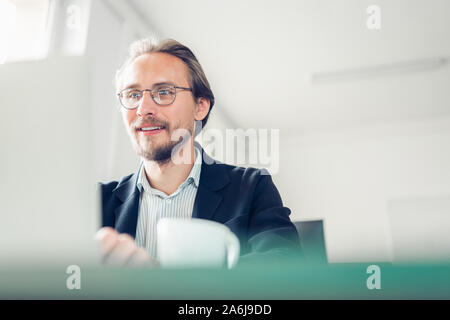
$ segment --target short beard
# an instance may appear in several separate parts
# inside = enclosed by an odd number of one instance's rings
[[[160,164],[164,164],[168,163],[171,159],[172,151],[178,143],[179,142],[173,141],[170,142],[164,145],[153,148],[150,148],[150,150],[145,150],[141,147],[139,145],[138,150],[138,154],[143,158],[148,161],[154,161]]]
[[[166,164],[171,161],[172,153],[177,151],[178,151],[189,138],[189,136],[184,138],[179,137],[181,138],[177,141],[170,141],[163,145],[155,147],[151,146],[148,148],[143,148],[139,141],[137,136],[136,139],[133,143],[135,150],[139,156],[148,161],[153,161],[159,164]],[[187,129],[191,138],[194,130],[194,125],[192,125]]]

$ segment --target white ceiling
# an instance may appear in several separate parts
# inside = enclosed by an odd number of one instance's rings
[[[374,1],[358,0],[337,1],[331,0],[290,1],[234,0],[223,1],[201,0],[180,1],[176,0],[133,0],[133,4],[160,36],[174,38],[192,48],[203,66],[216,96],[216,112],[223,114],[239,128],[280,128],[288,131],[307,130],[361,123],[433,116],[450,113],[450,62],[442,60],[441,67],[409,72],[392,72],[388,74],[360,78],[338,79],[326,82],[315,82],[311,80],[314,74],[442,57],[450,58],[450,1],[446,0],[380,0],[376,3],[381,7],[381,31],[368,30],[366,26],[367,15],[366,10]]]

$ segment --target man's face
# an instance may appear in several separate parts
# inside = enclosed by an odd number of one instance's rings
[[[172,134],[178,129],[187,129],[193,138],[195,120],[202,120],[206,115],[209,108],[209,101],[199,100],[197,104],[191,92],[177,89],[176,98],[172,104],[165,106],[158,105],[151,97],[149,92],[145,91],[138,109],[129,110],[122,108],[122,116],[133,145],[137,153],[145,159],[160,162],[169,161],[173,147],[180,141],[171,141]],[[168,83],[176,86],[190,88],[188,70],[183,61],[178,58],[165,53],[151,53],[140,56],[123,71],[121,90],[126,88],[145,89],[152,89],[157,83]],[[141,127],[162,127],[162,130],[150,131],[142,131]],[[207,108],[204,107],[207,101]]]

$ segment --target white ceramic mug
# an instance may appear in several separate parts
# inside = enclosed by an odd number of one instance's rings
[[[201,219],[185,219],[163,218],[157,223],[157,253],[158,259],[163,267],[221,267],[226,266],[231,269],[238,261],[240,252],[240,246],[239,241],[235,234],[226,226],[217,222]]]

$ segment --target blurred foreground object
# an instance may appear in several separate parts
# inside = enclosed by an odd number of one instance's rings
[[[1,198],[0,220],[0,260],[2,264],[28,264],[49,266],[58,263],[80,264],[96,255],[93,237],[99,225],[95,201],[95,183],[91,180],[90,157],[90,148],[91,133],[88,71],[86,61],[82,58],[57,58],[36,62],[25,62],[0,65],[1,110],[0,123],[2,154],[0,165],[0,194]]]

